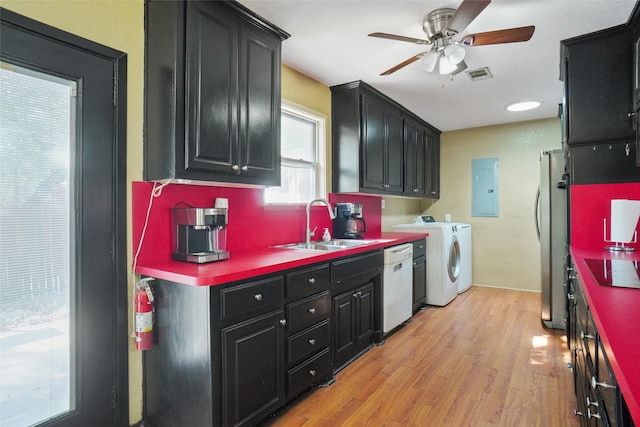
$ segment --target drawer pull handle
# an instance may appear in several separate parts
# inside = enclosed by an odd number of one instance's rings
[[[587,406],[590,407],[590,406],[599,407],[599,403],[596,401],[591,401],[588,395],[586,398]]]
[[[588,418],[590,419],[592,418],[601,419],[601,416],[597,413],[593,413],[589,407],[588,410]]]
[[[309,341],[308,341],[310,345],[314,345],[316,344],[316,340],[314,339],[309,339]]]
[[[611,385],[606,382],[597,382],[597,381],[595,376],[592,376],[591,381],[591,386],[594,390],[599,386],[605,389],[615,389],[616,387],[615,385]]]
[[[316,281],[315,278],[311,277],[313,278],[309,278],[308,282],[310,283],[308,284],[314,285]]]
[[[309,313],[314,314],[315,314],[316,310],[315,308],[309,308],[308,311]]]
[[[316,374],[316,370],[310,370],[309,372],[311,376],[315,376]]]
[[[594,336],[590,334],[585,334],[585,333],[581,331],[580,335],[581,339],[595,339],[595,336]]]
[[[256,299],[254,300],[261,301],[263,297],[262,294],[255,294],[254,298]]]

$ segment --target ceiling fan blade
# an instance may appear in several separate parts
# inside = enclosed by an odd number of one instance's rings
[[[461,43],[468,46],[477,46],[528,41],[532,36],[535,30],[535,26],[527,26],[521,27],[479,33],[466,35],[462,38]]]
[[[432,44],[427,40],[414,38],[397,35],[386,33],[377,32],[368,34],[368,36],[388,39],[413,43],[421,45]]]
[[[390,75],[391,74],[408,65],[418,60],[422,55],[423,54],[418,54],[391,68],[387,70],[380,74],[382,76]]]
[[[460,34],[491,2],[491,0],[464,0],[449,21],[446,29]]]
[[[467,69],[467,64],[463,61],[461,61],[457,66],[456,70],[455,70],[450,74],[455,75]]]

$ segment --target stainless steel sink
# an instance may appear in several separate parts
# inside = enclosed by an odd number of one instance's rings
[[[309,243],[311,244],[301,243],[284,244],[273,246],[276,248],[294,249],[303,250],[332,251],[331,250],[347,249],[347,246],[343,246],[324,244],[322,244],[318,243]]]
[[[296,243],[277,245],[273,247],[278,248],[304,250],[329,251],[345,249],[369,244],[377,242],[376,240],[345,240],[341,239],[339,240],[335,240],[306,243]]]

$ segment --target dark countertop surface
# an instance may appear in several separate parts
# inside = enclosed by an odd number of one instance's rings
[[[262,247],[244,251],[231,253],[229,259],[222,261],[200,264],[169,260],[139,264],[135,268],[135,272],[142,275],[194,286],[214,286],[285,270],[375,250],[410,242],[426,237],[429,233],[384,232],[377,236],[367,236],[367,241],[374,240],[375,242],[356,247],[331,251],[315,251],[268,247]]]
[[[596,278],[586,260],[598,260],[604,262],[608,260],[617,260],[629,262],[640,262],[640,253],[636,252],[626,253],[620,253],[604,250],[594,250],[571,248],[571,252],[576,270],[584,289],[584,293],[596,327],[601,337],[603,347],[608,357],[612,369],[635,425],[640,425],[640,289],[600,285],[601,277]]]

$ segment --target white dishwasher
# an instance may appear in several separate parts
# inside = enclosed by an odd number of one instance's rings
[[[411,318],[412,314],[413,266],[412,268],[413,245],[409,243],[388,248],[384,250],[383,293],[383,332],[387,333],[405,321]]]

